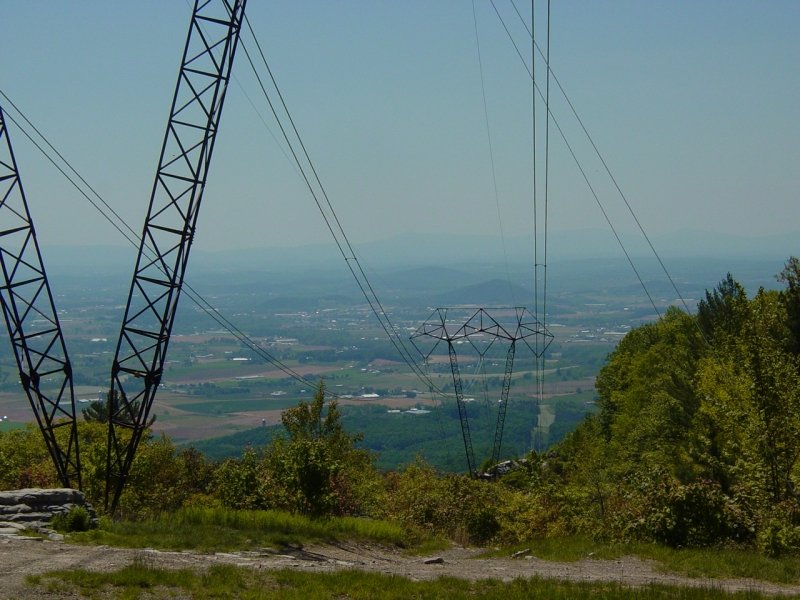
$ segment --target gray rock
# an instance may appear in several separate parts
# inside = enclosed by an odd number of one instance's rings
[[[46,512],[28,512],[26,513],[22,513],[5,515],[3,519],[13,523],[23,523],[39,521],[47,522],[53,517],[52,513]]]
[[[33,529],[41,529],[46,527],[55,515],[66,514],[75,507],[83,507],[88,511],[92,525],[97,525],[97,516],[92,506],[87,502],[83,493],[77,490],[66,488],[46,489],[29,488],[20,490],[0,491],[0,521]]]
[[[17,529],[12,527],[6,527],[0,526],[0,536],[5,535],[16,535],[20,530]]]
[[[32,512],[32,508],[26,504],[16,504],[12,505],[0,506],[0,515],[16,514],[23,513],[27,513]]]

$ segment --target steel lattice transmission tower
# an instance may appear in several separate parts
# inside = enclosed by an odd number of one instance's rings
[[[0,107],[0,266],[3,272],[3,281],[0,287],[0,302],[14,352],[21,383],[30,403],[61,482],[66,487],[81,487],[80,463],[76,422],[72,370],[28,206],[9,137],[5,115]]]
[[[141,438],[162,376],[167,348],[179,298],[192,240],[243,18],[246,0],[196,0],[141,241],[140,247],[112,369],[107,466],[106,506],[115,510]]]
[[[538,359],[548,346],[553,337],[540,322],[523,307],[508,308],[437,308],[421,326],[411,335],[411,341],[422,355],[426,363],[446,344],[468,468],[472,476],[479,475],[475,459],[458,353],[455,345],[466,345],[481,364],[488,352],[498,344],[507,344],[504,355],[504,373],[498,405],[491,459],[493,465],[499,461],[515,357],[520,344]]]

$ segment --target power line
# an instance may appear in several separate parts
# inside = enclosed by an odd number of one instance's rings
[[[423,383],[438,389],[416,362],[391,321],[366,274],[347,236],[303,141],[248,17],[245,15],[245,22],[257,48],[259,56],[266,70],[283,112],[288,120],[293,136],[299,146],[299,151],[295,146],[271,98],[246,45],[242,45],[248,61],[256,77],[263,94],[268,103],[294,159],[325,223],[361,292],[388,338],[404,362]],[[310,175],[306,170],[300,154],[310,170]]]
[[[508,283],[509,293],[513,306],[517,305],[511,280],[508,261],[508,256],[502,218],[498,189],[493,147],[487,102],[483,63],[479,35],[477,16],[476,11],[475,0],[472,0],[472,10],[478,63],[480,75],[482,97],[490,164],[493,189],[503,254],[506,277]]]
[[[333,219],[329,218],[304,168],[273,103],[267,92],[246,45],[242,44],[251,67],[285,139],[299,171],[314,199],[336,243],[360,289],[387,336],[402,358],[420,380],[435,393],[443,393],[416,364],[397,333],[366,275],[345,233],[302,141],[249,21],[246,16],[247,23],[265,65],[305,157],[322,192]],[[11,120],[46,158],[107,221],[131,244],[138,248],[138,236],[122,217],[102,197],[24,114],[1,89],[0,93],[52,151],[75,176],[104,206],[105,210],[85,191],[29,132],[9,114]],[[287,365],[269,353],[226,318],[188,283],[184,283],[187,293],[195,304],[221,326],[259,355],[296,380],[311,388],[314,384],[294,371]],[[333,223],[335,223],[340,235],[336,234]]]
[[[550,82],[551,78],[550,61],[551,33],[551,1],[547,0],[547,18],[546,25],[547,47],[546,82],[545,105],[546,112],[545,119],[545,153],[544,194],[543,259],[542,267],[543,277],[542,307],[541,320],[542,324],[546,329],[547,313],[547,286],[548,264],[548,223],[550,179],[550,124],[551,120],[550,103]],[[544,398],[544,381],[546,370],[546,359],[543,351],[540,359],[541,363],[541,372],[540,381],[541,385],[540,400]]]
[[[623,192],[617,180],[584,123],[556,74],[550,67],[549,48],[547,58],[534,38],[524,19],[518,10],[515,0],[510,1],[517,15],[531,37],[534,47],[547,66],[549,74],[556,84],[575,118],[592,147],[606,172],[635,222],[639,230],[668,280],[687,313],[691,312],[686,302],[657,251],[626,196]]]
[[[660,313],[649,291],[616,229],[611,221],[609,216],[597,193],[589,180],[588,176],[555,116],[547,105],[547,113],[558,131],[589,189],[605,220],[612,232],[636,277],[656,314],[660,317]],[[493,0],[490,1],[520,59],[529,75],[533,80],[533,74],[523,57],[515,41],[497,8]],[[544,100],[545,96],[534,79],[533,85],[536,93]]]
[[[25,127],[11,115],[6,115],[45,157],[90,204],[131,244],[138,249],[139,243],[136,239],[134,230],[130,226],[102,197],[55,147],[1,89],[0,94],[19,115],[33,130],[50,150],[62,161],[66,168],[62,167],[39,142],[38,143]],[[297,381],[312,388],[315,384],[301,375],[265,349],[229,320],[188,283],[184,281],[184,287],[191,300],[206,314],[254,352]],[[67,171],[71,171],[74,175],[100,202],[112,214],[113,218],[89,195]],[[153,258],[150,247],[145,247],[149,258]]]
[[[628,199],[584,123],[558,77],[551,67],[549,57],[549,33],[547,57],[536,41],[533,31],[533,18],[531,29],[518,9],[515,0],[510,0],[511,5],[531,39],[532,46],[545,63],[548,70],[548,74],[556,84],[606,172],[635,222],[639,230],[656,259],[687,314],[692,314],[685,299],[679,290],[661,257],[655,248]],[[657,315],[660,314],[621,240],[595,193],[578,161],[557,121],[553,115],[553,121],[567,146],[592,193],[621,248],[644,290]],[[510,40],[522,62],[526,70],[534,81],[534,87],[541,97],[541,93],[535,85],[535,79],[533,75],[535,66],[535,54],[532,49],[531,68],[529,68],[493,0],[491,0],[492,5]],[[694,325],[698,330],[702,339],[716,356],[716,351],[696,320]]]

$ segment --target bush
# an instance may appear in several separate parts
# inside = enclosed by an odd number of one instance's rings
[[[777,557],[789,554],[798,554],[800,551],[800,527],[792,524],[782,523],[777,520],[771,520],[758,532],[757,539],[757,546],[760,552],[770,557]]]
[[[140,518],[153,516],[162,512],[178,510],[191,496],[199,494],[207,494],[213,482],[215,467],[193,448],[177,450],[169,439],[163,434],[159,436],[148,436],[143,439],[136,454],[126,486],[120,501],[118,514],[131,518]]]
[[[51,487],[58,484],[57,475],[41,434],[35,424],[30,424],[24,429],[0,432],[0,489],[19,489],[29,487]]]
[[[387,475],[385,516],[398,521],[406,527],[434,535],[444,536],[464,544],[485,544],[499,533],[498,510],[500,503],[500,488],[495,485],[460,475],[450,475],[438,476],[432,468],[421,460],[400,472]]]
[[[266,508],[259,492],[259,465],[261,458],[255,450],[248,446],[240,459],[229,459],[223,462],[216,471],[213,486],[216,496],[224,507],[235,509],[251,509]]]
[[[91,518],[86,508],[79,506],[73,506],[68,512],[55,515],[51,522],[51,527],[56,530],[63,533],[88,531],[92,526]]]
[[[724,493],[716,482],[702,481],[684,484],[672,479],[662,478],[648,489],[643,500],[643,517],[631,525],[631,530],[636,536],[674,547],[699,547],[716,545],[725,542],[753,542],[754,528],[749,517]]]
[[[225,508],[242,509],[275,509],[317,517],[338,516],[381,516],[382,479],[374,467],[372,454],[354,446],[361,436],[348,434],[342,426],[340,413],[335,401],[326,402],[324,385],[320,384],[312,402],[301,401],[296,407],[288,409],[281,414],[285,432],[275,437],[261,453],[248,447],[240,459],[227,460],[216,470],[212,494]]]
[[[800,508],[792,501],[785,501],[774,508],[765,519],[756,536],[756,543],[759,550],[764,554],[771,557],[776,557],[793,554],[800,554]]]

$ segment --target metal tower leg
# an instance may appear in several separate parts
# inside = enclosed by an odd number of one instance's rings
[[[115,511],[148,419],[156,392],[161,380],[169,339],[176,311],[195,227],[243,17],[246,0],[196,0],[140,246],[139,252],[112,369],[105,506]]]
[[[498,406],[498,410],[492,457],[492,465],[496,465],[500,459],[500,454],[509,394],[510,393],[511,381],[516,346],[516,342],[514,339],[510,345],[506,357],[505,372],[500,401]]]
[[[6,118],[0,107],[0,267],[3,273],[3,281],[0,287],[0,302],[19,371],[20,380],[34,413],[61,482],[66,487],[81,487],[79,452],[71,365],[67,353],[58,317],[8,134]]]
[[[461,378],[458,366],[457,356],[452,343],[448,342],[449,355],[456,399],[458,409],[462,432],[469,472],[472,477],[477,476],[477,467],[476,467],[470,431],[469,422],[467,417],[466,406],[464,402]]]

